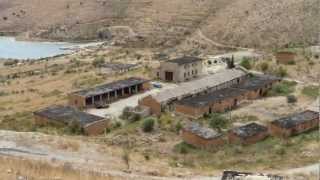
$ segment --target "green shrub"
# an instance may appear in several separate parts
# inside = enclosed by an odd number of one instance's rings
[[[175,144],[174,151],[181,154],[187,154],[194,148],[193,146],[188,144],[184,142],[182,142],[180,143],[176,145]]]
[[[287,71],[284,67],[280,66],[276,71],[275,74],[280,77],[284,77],[288,75]]]
[[[319,96],[319,92],[320,90],[319,86],[306,86],[308,87],[304,87],[302,91],[302,94],[309,97],[314,98],[318,97]]]
[[[93,61],[92,64],[94,67],[98,67],[104,64],[105,62],[105,60],[103,56],[98,56],[100,57],[96,57]]]
[[[266,72],[269,68],[269,64],[267,62],[263,62],[260,66],[261,70],[264,72]]]
[[[209,116],[209,126],[214,129],[216,129],[220,131],[222,128],[226,128],[228,123],[227,124],[227,119],[223,116],[220,114],[215,113],[210,115]]]
[[[268,92],[268,95],[271,96],[287,96],[295,91],[295,87],[297,83],[292,81],[283,81],[273,86],[272,90]]]
[[[287,98],[287,102],[291,104],[292,103],[296,103],[297,101],[297,100],[296,96],[292,95],[288,95]]]
[[[243,58],[243,59],[240,64],[241,66],[249,70],[253,67],[252,66],[249,59],[247,58]]]
[[[154,129],[155,120],[152,118],[148,118],[144,120],[142,124],[142,130],[145,132],[152,132]]]

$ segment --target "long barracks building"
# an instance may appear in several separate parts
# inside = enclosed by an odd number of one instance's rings
[[[80,109],[94,107],[98,105],[102,105],[110,103],[122,98],[128,97],[135,94],[142,92],[150,88],[149,81],[141,78],[136,78],[132,77],[127,79],[117,81],[105,84],[88,89],[78,91],[74,92],[69,95],[69,105]]]

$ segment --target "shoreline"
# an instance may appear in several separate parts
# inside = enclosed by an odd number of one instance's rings
[[[20,42],[40,43],[51,43],[64,45],[64,47],[62,47],[58,48],[62,51],[66,51],[59,54],[44,57],[34,58],[0,58],[0,61],[12,61],[16,60],[20,62],[27,61],[47,60],[50,59],[74,54],[82,50],[88,50],[86,49],[96,48],[104,45],[108,42],[106,41],[93,41],[81,42],[74,43],[76,42],[62,41],[57,41],[41,39],[29,38],[24,37],[20,36],[6,36],[0,32],[0,38],[11,38],[15,40],[13,41]]]

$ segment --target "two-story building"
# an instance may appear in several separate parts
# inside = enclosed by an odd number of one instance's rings
[[[179,58],[162,62],[161,61],[159,70],[157,73],[158,78],[164,81],[171,82],[182,82],[187,81],[193,79],[197,77],[203,73],[203,64],[202,59],[195,57],[183,57]]]

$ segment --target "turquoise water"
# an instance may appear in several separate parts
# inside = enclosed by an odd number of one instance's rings
[[[10,59],[36,59],[50,57],[63,54],[70,53],[73,51],[69,50],[60,49],[63,48],[69,47],[73,45],[75,45],[70,43],[50,42],[36,42],[20,41],[16,41],[15,38],[11,37],[0,37],[0,58]]]

